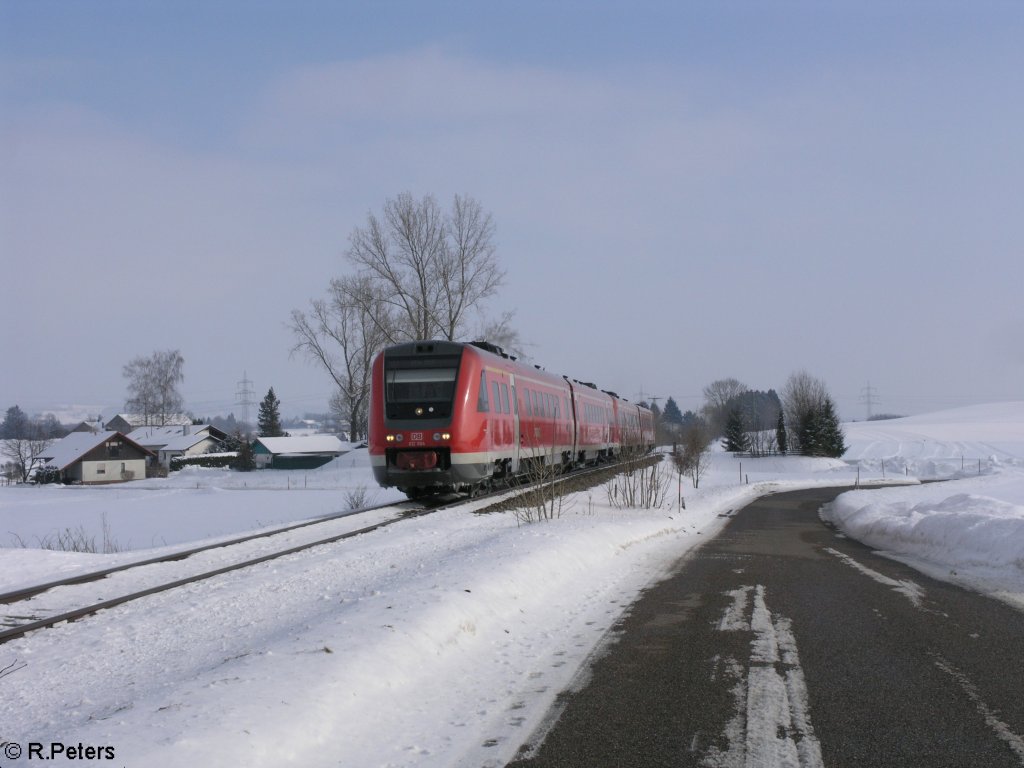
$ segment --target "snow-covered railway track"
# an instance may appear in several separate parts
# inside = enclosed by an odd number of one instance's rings
[[[0,595],[0,602],[9,606],[0,616],[0,645],[36,630],[79,619],[105,609],[316,547],[361,535],[409,518],[426,514],[442,507],[408,502],[382,505],[333,515],[206,545],[29,587]],[[182,560],[189,560],[195,564],[188,575],[168,580],[166,572],[171,563],[178,569]],[[382,519],[354,529],[347,524],[353,516],[375,513]],[[117,590],[118,576],[125,577],[129,571],[133,588],[114,597],[105,597],[104,593]],[[323,535],[323,526],[335,529],[330,535]],[[149,569],[145,576],[138,575]]]
[[[395,504],[383,504],[331,514],[226,540],[172,552],[146,559],[127,563],[100,570],[88,572],[40,584],[30,586],[0,594],[0,604],[9,604],[25,600],[58,587],[73,585],[99,580],[116,573],[155,564],[179,561],[200,553],[229,547],[258,539],[264,539],[335,520],[365,513],[392,508],[416,511],[420,507],[399,502]]]
[[[407,519],[497,496],[502,509],[513,503],[507,487],[473,497],[433,501],[403,502],[334,514],[308,521],[142,560],[0,594],[0,603],[9,606],[0,616],[0,644],[19,638],[33,631],[80,619],[110,608],[314,548],[362,535]],[[605,464],[542,480],[541,483],[568,484],[578,487],[622,470],[618,464]],[[347,526],[348,518],[374,513],[381,517],[374,522],[352,529]],[[127,584],[116,596],[108,597],[110,591],[118,592],[118,577],[129,579]],[[529,493],[533,483],[515,488],[511,496]],[[179,564],[184,560],[194,564],[189,573],[182,575]],[[336,528],[330,535],[323,536],[324,526]]]

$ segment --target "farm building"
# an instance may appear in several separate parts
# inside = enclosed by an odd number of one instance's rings
[[[127,434],[129,438],[156,454],[161,465],[167,469],[170,465],[170,460],[177,456],[193,456],[219,450],[222,442],[228,436],[223,431],[210,425],[201,424],[197,425],[190,424],[186,425],[140,427]]]
[[[259,437],[253,443],[253,453],[257,468],[294,469],[312,469],[323,465],[345,452],[344,446],[338,438],[332,435],[312,435],[297,437]]]
[[[53,443],[41,457],[47,461],[43,468],[58,471],[63,482],[90,484],[113,483],[145,478],[147,458],[153,457],[152,452],[117,431],[105,431],[100,433],[75,432]]]
[[[104,426],[106,430],[119,431],[127,435],[139,427],[150,426],[154,427],[163,426],[184,426],[192,423],[191,417],[186,414],[169,414],[162,417],[154,414],[147,415],[143,414],[129,414],[118,414],[108,420]]]

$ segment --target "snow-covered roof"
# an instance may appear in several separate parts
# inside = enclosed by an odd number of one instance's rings
[[[162,445],[160,450],[167,451],[186,451],[197,444],[209,439],[215,439],[209,434],[205,432],[199,434],[179,435],[169,440],[166,444]]]
[[[94,448],[117,436],[137,446],[142,450],[146,450],[143,446],[139,446],[135,441],[115,431],[105,431],[97,433],[79,432],[71,433],[65,437],[56,441],[40,456],[48,460],[46,465],[62,470],[73,464]]]
[[[120,413],[107,420],[106,424],[110,424],[113,420],[119,417],[134,427],[144,426],[158,417],[154,415],[147,416],[144,414]],[[164,425],[169,426],[173,425],[182,426],[191,424],[192,420],[188,414],[181,413],[179,414],[170,414],[164,417]]]
[[[344,452],[344,448],[340,440],[334,435],[322,435],[316,435],[289,437],[260,437],[256,439],[272,454],[323,454],[330,453],[338,455]]]
[[[162,445],[171,440],[184,435],[193,435],[208,429],[208,425],[194,425],[190,424],[186,425],[142,426],[132,430],[128,435],[129,438],[143,445]]]

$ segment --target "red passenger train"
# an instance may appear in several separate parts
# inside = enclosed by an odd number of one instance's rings
[[[523,364],[486,342],[419,341],[386,348],[373,362],[369,418],[369,452],[375,477],[380,486],[395,487],[412,497],[451,491],[475,491],[545,464],[567,468],[609,459],[624,451],[652,449],[655,441],[652,412],[591,385],[548,373],[537,367]]]

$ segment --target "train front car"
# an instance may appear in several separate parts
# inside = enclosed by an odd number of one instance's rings
[[[384,487],[396,487],[411,497],[472,488],[490,472],[489,465],[471,461],[475,444],[485,437],[464,422],[469,412],[470,382],[480,379],[479,364],[465,345],[447,341],[410,342],[391,347],[379,354],[373,363],[369,419],[369,452],[375,480]]]

